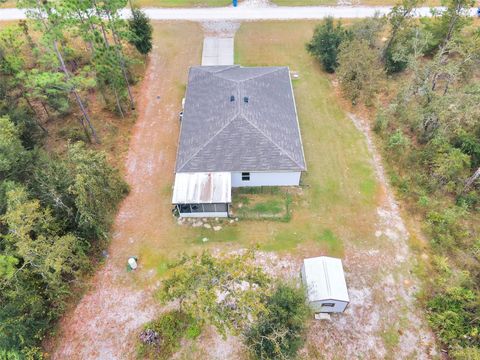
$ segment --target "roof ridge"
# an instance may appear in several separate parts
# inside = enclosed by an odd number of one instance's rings
[[[303,168],[305,167],[301,165],[294,159],[293,159],[289,153],[279,145],[275,142],[259,128],[248,119],[243,112],[241,114],[244,119],[251,125],[261,134],[274,145],[283,153],[294,163],[301,168]]]
[[[184,167],[201,151],[211,142],[228,126],[237,118],[239,114],[237,113],[223,126],[207,141],[181,165],[176,171],[177,172],[182,171],[180,170]]]
[[[238,68],[242,66],[235,64],[231,64],[233,65],[224,65],[224,68],[220,70],[214,72],[211,74],[215,74],[223,72],[229,70],[233,68]]]
[[[266,69],[264,68],[269,68],[271,71],[266,72],[261,74],[257,74],[245,79],[238,80],[221,77],[216,74],[218,74],[224,71],[229,70],[233,68],[245,68],[239,65],[234,65],[219,71],[215,72],[210,72],[212,75],[232,82],[238,84],[258,78],[268,75],[281,70],[281,69],[286,68],[288,69],[288,67],[255,67],[257,68],[261,68]]]
[[[286,67],[268,67],[271,71],[266,72],[261,74],[258,74],[246,79],[240,80],[238,81],[241,83],[255,79],[268,75],[278,71]]]
[[[328,273],[328,269],[326,265],[325,259],[322,259],[322,265],[324,272],[326,287],[327,287],[328,297],[332,297],[331,285],[330,282]]]
[[[232,64],[234,65],[212,65],[212,67],[221,67],[221,69],[211,72],[213,71],[207,71],[205,68],[210,66],[195,66],[198,68],[202,70],[202,72],[209,73],[207,74],[215,75],[217,74],[231,69],[234,68],[240,67],[240,65]]]

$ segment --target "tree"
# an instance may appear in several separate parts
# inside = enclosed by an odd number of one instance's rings
[[[370,47],[374,48],[379,46],[379,36],[384,29],[386,21],[385,17],[379,15],[379,13],[375,13],[374,17],[362,19],[353,23],[350,29],[353,38],[359,40],[364,40],[368,43]]]
[[[73,232],[82,238],[90,240],[104,239],[107,235],[111,223],[113,212],[116,206],[128,191],[128,187],[116,169],[112,168],[107,162],[105,153],[87,149],[83,143],[79,142],[68,146],[66,160],[57,157],[41,156],[34,172],[31,182],[32,191],[43,204],[51,209],[56,219],[64,225],[64,229]]]
[[[333,18],[329,17],[322,24],[316,27],[313,37],[310,42],[306,45],[307,51],[321,62],[325,70],[330,73],[334,72],[338,65],[337,57],[340,45],[346,39],[350,38],[350,33],[342,27],[341,23],[339,21],[336,27],[334,25]]]
[[[8,177],[15,177],[24,170],[24,165],[26,164],[27,154],[21,143],[19,138],[20,134],[16,126],[12,123],[8,117],[0,117],[0,178],[4,179]]]
[[[64,40],[64,29],[69,23],[69,17],[63,16],[69,8],[68,3],[66,7],[62,2],[52,2],[36,0],[18,0],[18,5],[28,9],[26,12],[28,18],[35,22],[38,28],[42,29],[42,42],[47,45],[47,49],[55,56],[58,65],[64,74],[65,82],[71,84],[70,91],[73,95],[82,113],[81,123],[85,130],[90,132],[96,142],[100,142],[84,102],[75,84],[76,82],[71,80],[75,77],[67,68],[62,50],[62,40]]]
[[[259,320],[245,332],[246,343],[252,354],[256,359],[289,359],[294,358],[298,350],[303,344],[307,317],[310,312],[306,304],[304,290],[284,285],[279,285],[267,302],[266,311],[260,316]]]
[[[96,0],[92,0],[99,14],[104,14],[108,20],[108,28],[110,29],[115,45],[114,49],[115,49],[120,66],[120,68],[124,78],[127,92],[132,111],[135,109],[135,104],[132,92],[131,93],[126,57],[123,51],[122,40],[132,38],[125,22],[120,15],[120,10],[126,6],[127,2],[126,0],[111,0],[107,2],[103,2],[102,6],[97,6]]]
[[[401,4],[396,4],[388,15],[388,20],[390,24],[390,35],[383,49],[382,55],[382,59],[385,60],[388,53],[392,51],[391,47],[397,42],[399,33],[408,28],[411,24],[410,19],[413,19],[414,11],[422,1],[416,0],[402,0]]]
[[[8,270],[0,275],[0,348],[20,350],[26,347],[34,346],[41,338],[50,321],[55,318],[64,307],[65,296],[68,292],[70,282],[75,281],[80,270],[84,268],[87,260],[80,241],[71,234],[61,234],[59,225],[53,218],[48,209],[41,208],[39,201],[29,199],[25,188],[17,184],[10,187],[6,194],[7,205],[5,214],[0,217],[1,229],[9,229],[0,236],[0,253],[4,259],[8,259]]]
[[[73,182],[68,191],[75,197],[76,216],[78,229],[83,236],[90,238],[105,238],[111,225],[112,217],[112,213],[128,191],[128,186],[121,177],[117,169],[113,168],[108,164],[105,153],[87,149],[83,143],[79,142],[70,146],[68,150],[67,164],[71,165],[72,177]]]
[[[129,25],[132,36],[131,42],[141,54],[146,55],[152,50],[152,35],[153,29],[150,23],[149,19],[143,11],[139,9],[132,9],[132,17],[129,21]]]
[[[259,314],[265,311],[264,303],[270,290],[271,280],[260,268],[254,265],[254,251],[249,251],[241,255],[232,255],[224,257],[214,257],[206,252],[199,255],[185,256],[176,264],[172,268],[172,272],[164,281],[159,293],[160,299],[164,302],[178,300],[182,310],[201,321],[214,325],[222,335],[229,330],[235,333],[243,331],[250,322],[257,318]]]
[[[59,236],[58,226],[48,209],[42,209],[38,200],[29,200],[25,189],[19,186],[7,192],[7,212],[3,215],[2,220],[9,230],[8,234],[3,237],[6,243],[6,253],[9,253],[22,260],[22,264],[18,271],[28,268],[28,270],[38,275],[48,286],[48,292],[55,297],[67,291],[65,279],[74,279],[78,271],[86,260],[80,241],[70,234]]]
[[[438,50],[440,50],[464,28],[471,23],[471,18],[469,14],[470,8],[475,5],[473,0],[446,0],[442,3],[446,8],[442,11],[435,11],[433,17],[428,19],[422,19],[423,29],[432,35],[431,36],[426,51],[429,55],[433,54]]]
[[[62,73],[47,71],[41,72],[36,69],[32,69],[30,72],[19,74],[19,79],[24,81],[25,95],[30,101],[40,103],[48,118],[52,116],[48,110],[47,105],[62,114],[67,114],[69,109],[68,94],[70,85],[65,83],[65,79]]]
[[[374,95],[378,90],[379,82],[383,75],[379,60],[379,55],[377,51],[370,48],[367,42],[363,40],[353,40],[348,42],[344,42],[339,49],[338,61],[339,65],[337,71],[339,82],[345,94],[354,104],[359,100],[363,100],[367,105],[371,104]]]

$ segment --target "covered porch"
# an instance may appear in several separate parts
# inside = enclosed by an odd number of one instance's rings
[[[230,172],[197,172],[193,173],[176,173],[172,201],[180,217],[228,217],[231,200],[231,176]]]

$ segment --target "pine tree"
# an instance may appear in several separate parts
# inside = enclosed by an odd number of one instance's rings
[[[152,35],[153,29],[148,18],[144,12],[139,9],[132,9],[132,17],[129,21],[129,26],[132,33],[132,38],[130,41],[136,48],[141,54],[146,55],[152,50]]]

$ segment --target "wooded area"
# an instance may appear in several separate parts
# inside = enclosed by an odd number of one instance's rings
[[[120,19],[119,10],[126,6],[126,1],[69,1],[55,2],[20,0],[17,5],[28,8],[28,20],[0,29],[0,358],[42,358],[40,343],[53,322],[65,309],[72,288],[81,289],[81,279],[92,267],[92,262],[107,244],[110,228],[117,206],[129,189],[119,172],[107,160],[106,153],[98,149],[102,140],[96,128],[97,116],[93,116],[89,107],[92,102],[99,103],[116,117],[134,116],[135,103],[131,88],[136,79],[131,70],[134,64],[142,61],[151,48],[151,26],[140,10],[134,10],[134,17],[130,22]],[[56,148],[46,148],[45,143],[58,135],[51,127],[69,134],[67,143],[59,141]],[[77,119],[81,133],[75,132],[64,119]]]
[[[449,0],[445,11],[420,20],[413,18],[413,9],[421,4],[415,0],[405,0],[385,18],[379,17],[360,21],[347,28],[329,19],[318,27],[307,49],[321,61],[326,71],[335,72],[344,96],[354,104],[365,104],[376,118],[374,128],[382,145],[392,182],[412,213],[420,215],[430,242],[429,248],[418,247],[419,252],[430,254],[427,265],[418,265],[418,273],[424,281],[424,286],[418,297],[424,306],[430,324],[451,356],[460,359],[478,358],[480,354],[480,244],[479,239],[480,181],[480,115],[479,111],[480,95],[479,79],[480,51],[480,31],[468,14],[473,2],[462,0]]]

